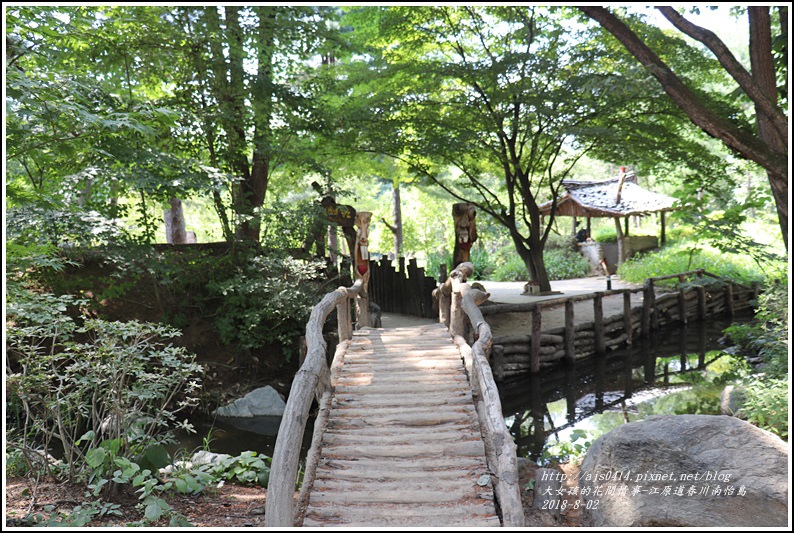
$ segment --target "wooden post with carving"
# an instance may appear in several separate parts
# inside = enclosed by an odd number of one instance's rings
[[[332,196],[324,196],[320,202],[320,204],[325,210],[328,221],[337,225],[342,228],[343,233],[352,257],[352,252],[355,245],[356,233],[354,230],[354,225],[356,220],[356,211],[352,206],[337,204],[335,200]]]
[[[368,284],[370,276],[370,271],[368,247],[368,238],[370,221],[372,216],[372,212],[357,212],[355,219],[355,223],[358,228],[356,235],[356,239],[354,249],[351,254],[353,258],[354,268],[354,274],[357,280],[362,278],[363,282],[363,290],[356,299],[357,304],[358,328],[371,326],[369,311],[369,305]]]
[[[455,242],[453,254],[453,269],[455,269],[459,264],[470,261],[470,250],[473,243],[477,240],[476,221],[476,212],[474,204],[468,203],[455,203],[452,210],[455,232]]]

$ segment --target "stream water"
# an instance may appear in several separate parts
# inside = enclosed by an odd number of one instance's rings
[[[658,330],[652,337],[637,341],[633,346],[579,361],[573,366],[563,366],[543,371],[535,375],[528,374],[498,384],[506,422],[517,445],[519,455],[543,463],[556,444],[569,442],[572,435],[587,433],[587,439],[592,440],[620,424],[654,414],[718,414],[721,386],[710,382],[726,369],[729,357],[721,350],[725,347],[720,341],[728,321],[712,321]],[[214,452],[235,455],[248,450],[272,457],[280,417],[261,417],[246,422],[244,427],[235,427],[225,422],[209,420],[194,422],[196,434],[180,433],[178,448],[190,453],[203,448]],[[305,431],[301,455],[303,459],[310,446],[314,419],[310,418]],[[749,315],[736,318],[734,322],[745,322],[753,317]]]
[[[506,422],[517,445],[519,455],[543,464],[551,457],[564,460],[572,451],[572,440],[581,446],[621,424],[658,414],[719,414],[720,395],[724,387],[719,377],[732,368],[731,357],[722,350],[727,347],[721,341],[724,329],[731,321],[712,320],[662,329],[628,347],[579,361],[573,366],[564,366],[517,378],[498,384]],[[735,317],[734,323],[750,321],[752,315]]]

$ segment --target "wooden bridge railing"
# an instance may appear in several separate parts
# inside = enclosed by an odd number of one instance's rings
[[[436,293],[439,300],[439,318],[448,328],[464,359],[475,399],[478,418],[483,429],[488,464],[495,477],[493,481],[495,495],[501,508],[503,527],[523,527],[524,519],[517,465],[516,446],[505,424],[498,391],[488,359],[492,342],[491,331],[478,306],[488,298],[487,294],[470,286],[466,281],[474,272],[474,264],[466,262],[458,266]],[[476,340],[470,347],[466,339],[466,317],[474,329]]]
[[[341,287],[325,296],[312,310],[306,329],[306,356],[293,381],[280,425],[272,459],[265,509],[265,527],[293,527],[298,514],[295,510],[294,497],[302,441],[313,400],[317,399],[320,409],[316,420],[311,450],[307,457],[304,480],[312,478],[316,468],[318,441],[327,418],[331,394],[331,370],[327,363],[327,346],[322,333],[326,319],[333,309],[337,310],[339,343],[333,359],[335,364],[352,339],[351,300],[356,299],[357,327],[370,327],[368,287],[369,275],[368,235],[371,212],[357,212],[355,220],[358,229],[351,255],[357,281],[350,287]],[[306,490],[302,490],[299,500],[304,501],[307,496]]]
[[[327,364],[326,353],[327,346],[322,334],[323,326],[332,310],[337,309],[339,343],[335,357],[346,348],[352,337],[352,330],[350,303],[353,298],[365,299],[365,279],[359,278],[350,288],[341,287],[325,296],[313,309],[306,327],[306,357],[293,381],[279,429],[272,460],[265,510],[265,527],[293,527],[295,518],[294,495],[302,441],[312,404],[315,397],[321,407],[315,424],[315,429],[324,426],[323,417],[327,416],[331,387],[331,372]],[[359,323],[365,322],[362,318],[368,311],[366,304],[358,303],[357,313]],[[310,478],[309,468],[316,466],[316,461],[308,456],[304,479]]]

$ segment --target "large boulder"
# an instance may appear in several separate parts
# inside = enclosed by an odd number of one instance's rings
[[[229,405],[218,407],[215,412],[218,417],[229,418],[248,418],[264,416],[282,416],[285,408],[285,403],[277,391],[269,386],[254,389],[243,397],[237,399]]]
[[[579,484],[584,527],[779,527],[788,525],[788,453],[786,443],[776,436],[734,417],[705,415],[663,415],[621,426],[593,442],[581,466]]]

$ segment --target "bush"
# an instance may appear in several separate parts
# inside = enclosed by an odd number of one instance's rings
[[[787,284],[785,278],[770,284],[765,292],[759,298],[759,305],[753,323],[749,324],[732,325],[725,330],[737,347],[741,357],[761,358],[764,362],[754,369],[746,371],[735,384],[742,392],[739,415],[758,426],[776,434],[787,441],[788,436],[788,379],[789,365],[788,320],[789,316]]]
[[[589,261],[577,252],[565,248],[544,251],[544,260],[550,280],[557,280],[578,278],[587,276],[590,272],[590,265]]]
[[[253,256],[229,278],[211,282],[208,286],[210,294],[221,298],[215,325],[222,341],[227,344],[236,345],[245,349],[252,349],[274,344],[280,344],[288,362],[292,352],[292,342],[302,334],[312,309],[319,299],[319,284],[309,282],[318,279],[322,264],[302,261],[286,257]]]
[[[8,395],[17,415],[17,424],[9,426],[9,440],[31,458],[42,445],[47,453],[55,442],[61,452],[70,478],[88,473],[99,464],[88,460],[106,456],[139,460],[171,440],[178,413],[195,404],[203,370],[185,350],[167,343],[167,339],[177,336],[179,332],[166,326],[136,322],[114,322],[87,318],[81,327],[67,315],[67,305],[81,303],[66,297],[30,294],[27,300],[16,300],[9,305],[7,329],[9,357],[14,363],[6,379]],[[44,460],[42,464],[47,470],[51,466]]]
[[[544,250],[544,261],[550,280],[569,279],[583,277],[589,275],[590,271],[589,261],[577,252],[565,247]],[[506,257],[506,259],[493,270],[492,279],[496,281],[528,281],[528,271],[522,259],[513,249],[506,247],[498,252],[497,257]]]
[[[428,252],[425,267],[425,274],[438,280],[440,273],[440,265],[445,264],[447,267],[447,273],[449,273],[452,262],[452,254],[449,250],[445,249],[441,251]]]
[[[493,272],[492,262],[487,251],[480,245],[476,245],[471,248],[469,261],[474,265],[474,273],[470,280],[478,280],[489,279]],[[447,264],[447,273],[451,273],[453,260],[452,252],[446,249],[442,251],[437,251],[427,254],[425,270],[426,275],[438,279],[440,264]]]
[[[617,243],[617,233],[615,227],[602,226],[594,231],[591,236],[594,241],[601,243]]]
[[[527,281],[528,277],[528,272],[525,264],[518,254],[514,252],[514,254],[510,256],[494,269],[492,277],[494,281]]]

